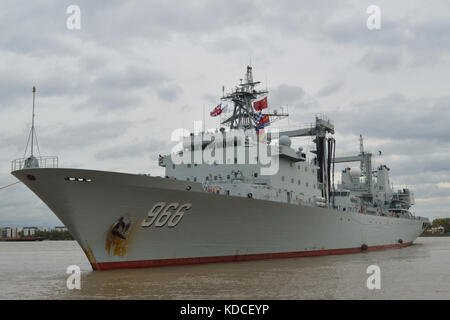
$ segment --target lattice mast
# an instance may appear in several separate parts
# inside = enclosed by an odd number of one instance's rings
[[[32,91],[33,95],[32,106],[32,123],[27,143],[24,154],[24,157],[28,148],[28,145],[30,145],[30,158],[34,158],[34,147],[35,143],[36,145],[40,154],[39,149],[35,127],[35,98],[36,90],[35,86],[33,86]]]
[[[253,102],[258,99],[268,94],[268,90],[258,90],[254,88],[261,83],[253,79],[252,67],[247,65],[247,70],[244,81],[240,78],[240,84],[230,93],[222,96],[221,100],[224,101],[232,102],[234,107],[232,115],[223,121],[222,124],[228,125],[232,129],[249,129],[256,128],[257,124],[254,119],[254,115],[258,112],[253,109]],[[281,118],[287,117],[289,114],[277,114],[276,112],[272,114],[266,112],[271,118],[271,123]]]

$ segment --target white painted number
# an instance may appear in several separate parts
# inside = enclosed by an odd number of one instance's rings
[[[366,284],[368,289],[371,290],[377,289],[381,289],[381,271],[379,266],[375,265],[369,265],[366,271],[367,274],[371,274],[368,278]]]
[[[180,222],[183,217],[185,212],[191,208],[191,203],[186,203],[180,206],[177,202],[170,203],[166,206],[166,202],[157,202],[149,211],[146,219],[143,220],[141,224],[142,227],[148,227],[152,226],[159,227],[163,227],[165,224],[169,227],[174,227]]]
[[[67,267],[66,273],[71,275],[67,278],[66,285],[69,290],[77,289],[80,290],[81,288],[81,274],[80,267],[76,265],[71,265]]]

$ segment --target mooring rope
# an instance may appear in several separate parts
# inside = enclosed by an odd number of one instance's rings
[[[24,182],[22,181],[26,179],[21,179],[23,180],[19,180],[15,182],[5,186],[4,187],[0,187],[0,190],[2,190],[14,185],[19,183],[22,182]]]

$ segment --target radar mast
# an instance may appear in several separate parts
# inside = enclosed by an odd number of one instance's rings
[[[39,146],[35,129],[35,125],[34,121],[35,117],[35,98],[36,90],[35,86],[33,86],[32,93],[33,93],[32,114],[32,124],[25,151],[26,154],[26,152],[31,139],[30,153],[29,157],[25,159],[24,167],[27,168],[32,168],[39,167],[39,161],[34,155],[34,141],[36,138],[36,143],[38,150],[40,156]]]
[[[253,80],[253,71],[251,66],[247,66],[247,71],[244,79],[240,79],[240,84],[233,89],[229,94],[223,94],[222,101],[228,101],[232,102],[234,107],[232,115],[221,123],[228,126],[232,129],[253,129],[257,127],[257,123],[255,121],[254,116],[257,112],[252,105],[254,101],[268,94],[268,90],[258,90],[254,88],[261,83]],[[265,113],[272,118],[271,123],[277,120],[289,116],[286,114],[274,112],[273,114]]]

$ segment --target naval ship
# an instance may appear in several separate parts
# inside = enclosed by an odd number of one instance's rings
[[[362,136],[358,154],[336,157],[333,121],[322,115],[316,115],[312,123],[306,126],[272,128],[275,121],[288,117],[288,113],[269,111],[267,101],[268,91],[256,89],[260,82],[254,81],[252,67],[248,66],[244,77],[237,86],[227,92],[222,88],[221,103],[211,112],[211,116],[225,116],[224,105],[231,110],[216,129],[208,130],[198,126],[194,131],[179,134],[179,142],[169,154],[159,156],[159,165],[165,168],[165,176],[160,176],[70,168],[58,168],[58,157],[35,156],[31,148],[31,156],[12,161],[12,174],[20,180],[45,203],[64,224],[84,251],[93,269],[98,270],[282,258],[288,258],[356,253],[411,245],[429,224],[429,220],[413,215],[414,194],[407,188],[395,191],[389,177],[390,168],[386,165],[373,166],[371,153],[364,150]],[[302,147],[293,147],[302,137],[310,137],[313,146],[308,152]],[[353,163],[341,172],[339,184],[335,179],[335,164]],[[33,87],[33,124],[30,134],[32,147],[34,133],[34,91]]]

